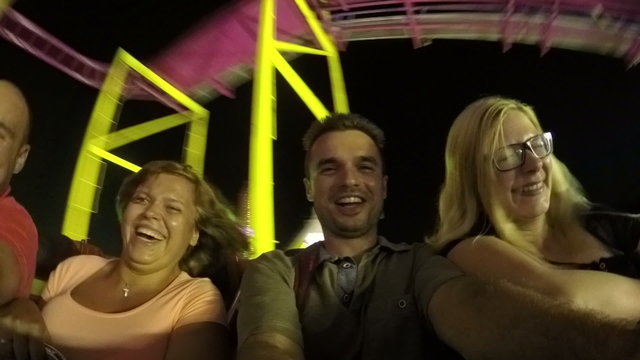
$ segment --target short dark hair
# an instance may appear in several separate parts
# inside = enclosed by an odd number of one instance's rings
[[[119,190],[117,201],[118,214],[120,218],[138,187],[152,177],[162,174],[169,174],[184,177],[194,185],[195,191],[196,225],[199,232],[198,244],[186,251],[179,264],[180,269],[188,273],[192,276],[197,276],[209,266],[219,266],[227,258],[234,255],[239,256],[248,249],[247,238],[223,197],[215,187],[194,172],[191,166],[172,161],[152,161],[143,166],[140,171],[129,176],[125,179]]]
[[[355,114],[334,113],[319,121],[314,121],[303,137],[303,147],[306,153],[305,158],[305,177],[309,178],[309,166],[310,156],[309,151],[318,138],[323,135],[330,132],[340,131],[355,130],[360,131],[370,137],[376,146],[379,152],[381,157],[383,157],[383,150],[385,143],[385,137],[384,133],[379,127],[369,120],[361,115]]]

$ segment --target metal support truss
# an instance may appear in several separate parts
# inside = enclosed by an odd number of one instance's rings
[[[334,111],[345,113],[349,112],[347,97],[338,51],[331,38],[324,30],[315,15],[304,0],[294,0],[306,20],[319,45],[320,49],[279,41],[275,38],[276,16],[276,0],[262,0],[260,11],[260,22],[257,46],[252,105],[249,183],[249,223],[252,230],[252,255],[255,256],[275,248],[273,189],[272,142],[276,137],[275,114],[275,68],[280,72],[319,121],[329,114],[328,110],[279,52],[284,51],[327,56]]]
[[[62,233],[75,240],[80,240],[88,237],[91,215],[96,209],[97,197],[102,186],[102,175],[105,170],[105,160],[137,172],[141,167],[111,153],[113,149],[179,125],[187,124],[187,131],[183,153],[183,161],[191,165],[198,174],[203,174],[209,115],[208,111],[157,75],[122,49],[118,49],[97,99],[82,144],[76,165],[67,204]],[[185,111],[115,131],[118,121],[128,77],[132,70],[147,81],[176,101]]]

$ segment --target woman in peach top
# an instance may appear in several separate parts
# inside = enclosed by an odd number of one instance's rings
[[[68,360],[105,359],[227,359],[230,353],[224,303],[218,290],[208,279],[191,277],[226,254],[238,253],[246,249],[246,238],[211,186],[199,177],[187,166],[168,161],[155,161],[144,166],[141,171],[125,179],[118,196],[118,208],[121,214],[121,230],[123,249],[120,258],[110,260],[95,256],[83,255],[71,258],[60,264],[52,274],[42,295],[45,304],[41,312],[51,337],[51,344],[62,352]]]

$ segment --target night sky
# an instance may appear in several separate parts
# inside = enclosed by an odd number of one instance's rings
[[[640,212],[640,67],[628,69],[621,59],[554,48],[541,58],[538,47],[518,44],[504,54],[500,43],[442,40],[414,50],[409,39],[350,43],[342,54],[342,62],[352,111],[369,117],[386,131],[388,139],[386,155],[390,187],[381,231],[393,241],[419,241],[432,230],[436,212],[436,198],[444,175],[443,154],[448,127],[464,106],[483,95],[499,94],[520,99],[534,106],[545,129],[554,132],[554,150],[583,184],[591,200],[632,212]],[[5,41],[0,39],[0,77],[15,81],[26,93],[34,114],[33,148],[25,170],[12,181],[14,195],[31,213],[42,235],[53,236],[60,232],[68,192],[78,150],[98,91],[82,84]],[[108,63],[119,45],[143,61],[159,53],[182,33],[218,6],[209,1],[195,1],[182,11],[176,1],[153,8],[151,0],[131,2],[91,2],[90,6],[78,0],[55,2],[18,0],[16,9],[83,54]],[[310,213],[303,186],[303,154],[300,139],[313,117],[286,83],[279,77],[277,89],[278,140],[274,144],[274,164],[277,238],[284,246],[297,232]],[[235,99],[218,98],[205,105],[212,112],[205,174],[234,204],[247,179],[251,82],[237,88]],[[120,243],[113,199],[126,170],[108,165],[98,214],[94,215],[90,237],[110,253],[117,254]],[[184,126],[118,149],[115,153],[137,164],[160,158],[179,160]],[[331,101],[325,59],[303,55],[291,63],[327,105]],[[120,123],[122,127],[172,112],[155,102],[125,102]],[[107,3],[121,10],[118,16],[110,9]]]

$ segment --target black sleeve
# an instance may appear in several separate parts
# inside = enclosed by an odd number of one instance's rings
[[[615,211],[602,206],[597,206],[588,212],[583,219],[585,228],[591,233],[606,244],[627,254],[638,253],[638,245],[640,241],[640,214],[632,214]]]

